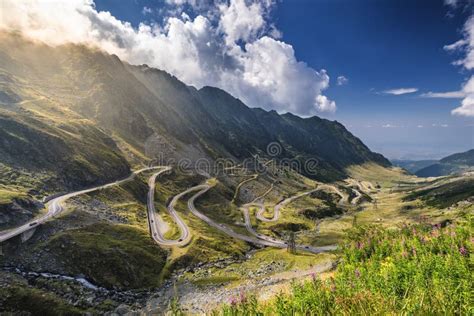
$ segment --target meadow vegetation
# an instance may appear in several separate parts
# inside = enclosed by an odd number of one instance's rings
[[[425,315],[442,314],[471,315],[474,311],[472,295],[472,268],[474,245],[472,216],[466,216],[464,220],[448,226],[432,225],[427,222],[402,226],[396,229],[388,229],[375,226],[361,226],[353,228],[347,233],[347,238],[341,246],[341,261],[332,277],[322,280],[318,275],[314,275],[311,280],[293,285],[290,293],[278,295],[274,300],[261,303],[254,298],[242,295],[220,309],[214,314],[229,315],[342,315],[352,314],[375,315],[400,314]]]
[[[409,201],[419,198],[424,201],[428,205],[434,207],[443,208],[448,207],[460,201],[465,200],[473,195],[474,177],[465,177],[467,178],[456,179],[450,182],[444,183],[439,186],[424,189],[410,193],[404,200]]]

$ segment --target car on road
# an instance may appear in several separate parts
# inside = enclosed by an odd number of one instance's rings
[[[181,237],[178,241],[178,242],[182,242],[183,240]]]
[[[28,225],[31,227],[34,226],[38,224],[37,222],[32,222]]]

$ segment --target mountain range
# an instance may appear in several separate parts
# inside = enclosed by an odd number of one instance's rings
[[[474,170],[474,149],[465,152],[453,154],[441,159],[440,160],[421,169],[416,171],[416,175],[421,177],[440,176],[447,175],[455,173],[460,173],[471,170]]]
[[[239,161],[257,154],[265,157],[268,144],[277,143],[281,149],[276,158],[317,159],[319,172],[310,176],[322,181],[330,181],[344,178],[346,166],[372,162],[388,167],[391,163],[381,155],[373,152],[340,123],[316,117],[302,118],[289,113],[283,114],[258,108],[251,108],[221,89],[210,87],[196,88],[185,84],[166,72],[143,65],[137,66],[128,64],[117,57],[89,47],[71,44],[54,47],[27,40],[18,34],[0,33],[0,164],[3,169],[11,174],[9,184],[17,183],[15,190],[40,193],[76,188],[101,183],[127,175],[131,167],[148,162],[154,157],[157,144],[159,153],[172,158],[209,159],[227,158]],[[30,180],[22,181],[26,176]]]
[[[422,177],[434,177],[465,172],[474,169],[474,148],[465,152],[452,154],[439,160],[391,160],[393,165],[403,168],[412,174]]]
[[[391,159],[391,163],[395,166],[402,168],[406,170],[412,174],[415,174],[417,171],[429,166],[438,162],[439,161],[434,159],[422,160],[415,160],[395,159]]]

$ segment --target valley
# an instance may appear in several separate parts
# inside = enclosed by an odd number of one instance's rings
[[[382,155],[372,151],[340,123],[315,116],[304,118],[291,114],[249,107],[222,89],[206,86],[199,89],[185,84],[167,72],[144,65],[133,65],[93,47],[71,44],[52,46],[28,40],[19,34],[0,32],[0,311],[71,315],[91,313],[201,314],[237,305],[247,297],[253,297],[264,304],[280,297],[278,293],[291,293],[294,284],[318,278],[329,281],[346,268],[350,240],[371,229],[380,229],[386,232],[401,231],[405,225],[457,225],[470,220],[474,209],[474,175],[470,170],[470,153],[449,158],[447,164],[459,171],[453,174],[421,178],[393,165]]]
[[[141,208],[147,211],[142,213],[140,224],[107,222],[114,225],[138,227],[160,246],[168,250],[166,262],[161,271],[157,270],[146,278],[157,279],[152,284],[161,285],[143,292],[138,288],[126,294],[127,285],[114,296],[116,307],[130,301],[125,297],[133,297],[136,304],[126,305],[132,309],[139,308],[151,313],[164,312],[170,308],[170,302],[176,299],[182,309],[191,313],[208,312],[244,293],[248,296],[255,292],[262,301],[281,291],[288,291],[293,281],[309,279],[316,273],[324,278],[337,266],[339,249],[335,245],[341,245],[346,230],[356,225],[374,224],[389,227],[422,220],[433,222],[455,221],[462,213],[473,211],[472,186],[465,187],[471,194],[458,200],[448,208],[433,208],[423,202],[426,191],[447,189],[455,183],[468,183],[474,179],[472,174],[426,180],[409,175],[398,169],[390,169],[373,165],[349,169],[353,178],[331,184],[319,183],[289,171],[288,176],[275,178],[266,170],[250,181],[244,177],[221,175],[214,178],[195,176],[188,177],[169,167],[147,167],[134,172],[129,178],[94,188],[65,195],[50,201],[46,216],[34,220],[36,232],[30,240],[20,246],[21,251],[37,248],[45,237],[55,239],[54,234],[46,237],[58,221],[67,220],[98,197],[106,205],[112,206],[114,193],[109,191],[135,181],[148,185],[148,190],[141,190],[147,197],[142,197]],[[81,273],[97,290],[85,289],[79,293],[96,293],[96,300],[109,300],[112,295],[104,289],[115,283],[105,282],[80,268]],[[41,259],[29,269],[69,275],[65,271]],[[225,243],[211,244],[211,240],[222,240],[220,236],[225,236],[226,244],[235,244],[239,240],[244,243],[234,250],[221,248]],[[210,205],[222,198],[223,190],[227,204],[213,205],[219,208],[228,208],[228,212],[212,212]],[[288,237],[294,235],[296,245],[294,253],[288,252]],[[23,277],[35,288],[41,275]],[[64,281],[43,281],[53,289]],[[1,275],[18,275],[11,270],[4,270]],[[414,199],[411,192],[424,192]],[[15,259],[6,261],[8,266],[14,266]],[[334,212],[329,212],[325,204],[333,206]],[[234,184],[229,187],[223,186],[229,181]],[[172,180],[174,188],[166,188]],[[89,262],[94,267],[99,262]],[[134,178],[142,173],[145,177]],[[310,209],[315,213],[302,212]],[[8,246],[3,248],[8,255]],[[79,199],[80,194],[88,198]],[[253,172],[245,169],[244,174]],[[177,182],[185,182],[176,187]],[[83,308],[89,305],[80,303]],[[236,189],[241,192],[235,196]],[[66,199],[73,201],[66,204]]]

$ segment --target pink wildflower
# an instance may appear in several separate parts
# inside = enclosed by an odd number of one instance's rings
[[[464,256],[468,255],[467,254],[467,249],[463,246],[462,245],[459,249],[459,253]]]
[[[240,302],[242,303],[246,301],[246,297],[244,292],[242,290],[240,293]]]

